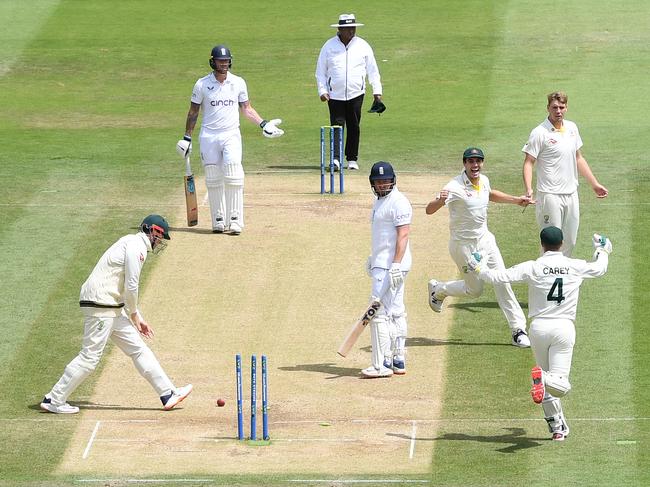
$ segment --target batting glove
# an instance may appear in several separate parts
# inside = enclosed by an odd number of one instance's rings
[[[268,138],[274,138],[282,136],[284,133],[284,131],[276,126],[282,123],[282,119],[273,119],[269,121],[264,120],[259,124],[262,129],[263,135]]]
[[[389,270],[390,284],[391,289],[394,290],[400,287],[404,280],[403,274],[400,267],[400,264],[394,262]]]
[[[592,242],[594,247],[596,251],[603,251],[609,254],[612,252],[612,244],[609,238],[606,237],[606,236],[595,233],[593,236],[593,240]]]
[[[192,140],[190,136],[185,135],[182,140],[179,140],[176,146],[176,149],[180,156],[184,158],[190,154],[192,150]]]
[[[480,269],[481,265],[480,263],[482,259],[482,258],[481,254],[477,252],[473,252],[467,262],[467,267],[469,270],[478,274],[482,270]]]

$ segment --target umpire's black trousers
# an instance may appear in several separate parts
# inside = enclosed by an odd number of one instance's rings
[[[364,95],[346,101],[329,99],[328,104],[330,115],[330,125],[340,125],[345,127],[346,134],[345,155],[347,161],[358,161],[360,129],[361,111]],[[335,148],[339,148],[339,133],[337,132],[335,136]],[[343,162],[343,157],[338,157],[341,162]]]

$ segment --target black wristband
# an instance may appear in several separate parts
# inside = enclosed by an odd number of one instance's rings
[[[185,135],[184,134],[183,140],[190,142],[192,141],[192,140],[191,136]]]
[[[267,120],[262,120],[263,121],[259,123],[260,128],[264,128],[265,126],[268,122]]]

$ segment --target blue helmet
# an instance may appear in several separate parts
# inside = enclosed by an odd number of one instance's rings
[[[392,190],[396,183],[396,176],[393,167],[389,162],[383,161],[379,161],[372,165],[369,177],[370,184],[373,191],[378,197],[382,197],[388,195]],[[385,181],[390,179],[390,183],[379,186],[373,184],[377,181]]]
[[[222,60],[226,59],[230,61],[229,68],[232,66],[232,57],[230,49],[224,45],[217,45],[212,49],[211,53],[211,57],[209,61],[210,66],[212,69],[216,69],[216,65],[215,60]]]

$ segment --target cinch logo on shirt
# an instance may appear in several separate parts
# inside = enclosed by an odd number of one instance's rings
[[[232,106],[236,103],[235,102],[234,100],[210,100],[210,105],[214,107],[223,106]]]

